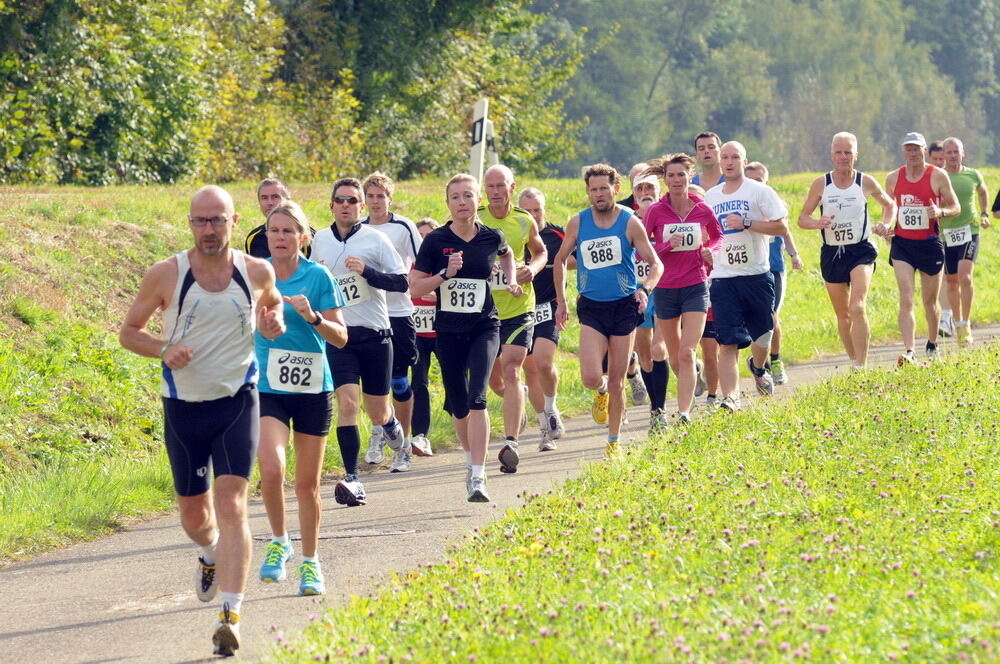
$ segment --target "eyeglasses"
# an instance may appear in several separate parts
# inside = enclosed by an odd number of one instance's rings
[[[334,201],[340,203],[347,203],[351,205],[358,204],[360,201],[358,197],[352,196],[339,196],[334,196]]]
[[[192,226],[200,228],[204,227],[208,224],[211,224],[214,228],[219,229],[224,228],[230,219],[226,216],[219,216],[217,217],[208,218],[202,217],[189,217],[189,221]]]

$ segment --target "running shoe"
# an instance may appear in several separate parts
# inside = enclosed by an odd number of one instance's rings
[[[216,576],[216,566],[206,564],[203,558],[199,556],[196,572],[196,580],[195,584],[196,594],[199,600],[203,602],[211,601],[216,596],[218,589],[218,582]]]
[[[603,425],[607,424],[609,416],[608,408],[609,406],[609,392],[602,393],[598,391],[594,393],[592,405],[592,417],[595,423]]]
[[[412,437],[410,442],[412,453],[417,456],[421,456],[426,457],[433,456],[433,452],[431,444],[427,436],[423,434],[421,434]]]
[[[722,399],[719,403],[719,409],[730,412],[738,412],[741,408],[741,400],[738,395],[730,395]]]
[[[762,396],[773,396],[774,384],[770,374],[764,369],[756,369],[753,364],[752,356],[747,356],[747,365],[754,379],[758,393]]]
[[[628,378],[628,380],[632,396],[633,405],[641,405],[647,403],[648,399],[648,393],[641,376],[641,372],[637,371],[635,374]]]
[[[707,385],[705,381],[703,372],[704,366],[702,360],[696,359],[695,367],[696,369],[696,383],[694,395],[696,397],[701,396],[707,388]]]
[[[383,448],[385,443],[384,438],[384,429],[380,426],[373,426],[368,442],[368,448],[365,455],[365,461],[370,464],[376,465],[382,463],[384,460]]]
[[[411,463],[411,444],[407,442],[399,449],[395,451],[390,466],[390,473],[396,473],[404,472],[410,469]]]
[[[553,450],[557,449],[557,445],[552,439],[550,435],[546,433],[542,435],[538,447],[539,452],[553,451]]]
[[[565,428],[561,418],[560,413],[554,409],[553,410],[543,412],[548,422],[548,427],[551,438],[554,440],[561,438],[565,432]]]
[[[294,552],[291,545],[275,541],[271,541],[266,548],[264,555],[264,561],[260,569],[259,576],[261,581],[268,583],[281,581],[285,579],[287,575],[285,563],[293,558]]]
[[[956,336],[956,340],[959,346],[964,347],[968,345],[974,340],[971,331],[971,323],[966,323],[964,324],[955,326]]]
[[[235,612],[230,610],[227,602],[219,616],[219,620],[216,625],[212,638],[214,649],[214,654],[224,656],[233,656],[240,646],[239,641],[239,615]]]
[[[897,366],[902,367],[907,364],[914,364],[916,360],[915,352],[911,349],[904,352],[897,360]]]
[[[784,367],[783,361],[779,358],[769,362],[769,371],[773,379],[774,384],[778,385],[782,385],[786,383],[788,379],[788,377]]]
[[[940,352],[937,344],[932,343],[928,341],[925,346],[925,353],[929,361],[936,361],[940,359]]]
[[[679,412],[676,417],[678,425],[687,425],[692,423],[692,418],[688,413],[684,412]]]
[[[348,474],[335,485],[334,494],[337,503],[346,505],[350,507],[364,505],[366,501],[366,494],[363,486],[356,474]]]
[[[468,502],[477,502],[482,503],[489,502],[490,498],[486,490],[486,485],[485,478],[481,477],[472,477],[468,483]]]
[[[394,425],[388,430],[381,426],[383,432],[382,439],[387,446],[394,451],[397,451],[405,447],[406,439],[401,425],[398,420],[393,419]]]
[[[650,418],[648,432],[649,437],[660,435],[665,432],[667,425],[667,420],[661,409],[655,409],[650,412]]]
[[[948,338],[952,337],[956,332],[956,327],[951,317],[947,318],[942,317],[939,322],[938,332],[940,336]]]
[[[706,398],[705,404],[707,409],[715,409],[720,403],[720,401],[716,395],[710,394]]]
[[[299,567],[300,585],[299,589],[300,595],[306,596],[326,594],[325,581],[318,562],[316,561],[303,561]]]
[[[498,459],[500,463],[500,470],[504,473],[516,473],[519,462],[518,441],[510,438],[507,438],[498,455]]]

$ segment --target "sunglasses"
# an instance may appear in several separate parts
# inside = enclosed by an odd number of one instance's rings
[[[334,196],[334,201],[340,203],[347,203],[351,205],[358,204],[360,201],[358,197],[352,196],[339,196]]]

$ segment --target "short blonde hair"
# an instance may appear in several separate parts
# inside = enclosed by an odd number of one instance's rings
[[[451,186],[460,182],[470,182],[478,194],[480,187],[480,183],[475,177],[467,173],[460,173],[453,176],[448,182],[446,186],[446,200]]]
[[[305,247],[310,244],[312,237],[310,225],[307,217],[302,209],[297,203],[287,198],[278,205],[271,209],[267,216],[266,228],[269,224],[270,220],[275,214],[281,214],[292,219],[295,223],[299,235],[305,237],[306,239],[302,246]]]

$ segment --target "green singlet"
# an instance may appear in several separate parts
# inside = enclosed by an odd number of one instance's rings
[[[529,213],[518,207],[511,205],[510,212],[502,220],[494,217],[487,206],[481,206],[478,210],[479,219],[488,227],[500,230],[504,235],[515,257],[524,257],[526,244],[530,236],[530,228],[535,223]],[[500,319],[504,320],[534,311],[535,300],[532,283],[521,284],[523,291],[522,297],[515,297],[504,290],[494,289],[492,294]]]
[[[977,189],[980,185],[985,186],[982,174],[977,170],[963,166],[961,171],[957,173],[948,172],[949,177],[957,199],[961,207],[960,215],[941,219],[942,228],[959,228],[970,224],[972,235],[979,234],[979,220],[977,215],[976,196]]]

